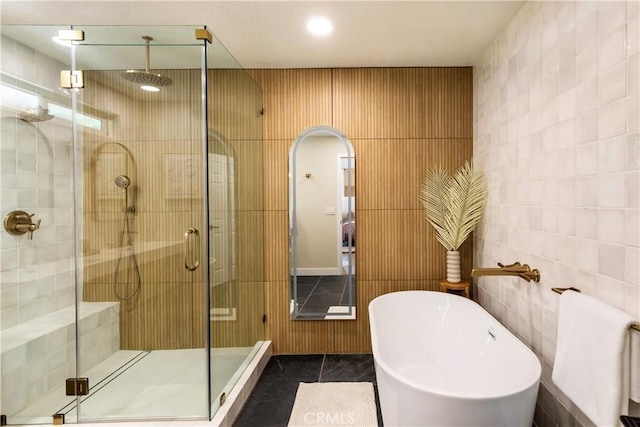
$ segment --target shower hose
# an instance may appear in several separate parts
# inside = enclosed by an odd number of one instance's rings
[[[141,278],[136,255],[131,235],[129,217],[130,211],[125,208],[124,211],[124,216],[123,227],[121,233],[120,246],[120,250],[115,269],[113,286],[114,288],[114,294],[120,301],[132,299],[139,291],[141,282]],[[135,274],[135,286],[132,292],[127,295],[121,295],[118,289],[118,277],[123,256],[123,252],[125,247],[125,235],[126,237],[126,245],[130,250],[130,257],[133,263],[133,267]]]

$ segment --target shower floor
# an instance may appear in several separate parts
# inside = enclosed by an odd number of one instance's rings
[[[100,364],[82,375],[89,378],[90,394],[82,399],[79,411],[81,420],[109,420],[171,418],[203,418],[208,416],[206,370],[204,349],[183,349],[179,350],[156,350],[147,352],[120,350]],[[212,399],[216,402],[223,391],[228,392],[253,355],[253,347],[212,349]],[[76,400],[64,395],[64,388],[61,386],[27,408],[8,418],[9,424],[51,423],[51,414],[64,413],[66,422],[74,422],[79,415]]]

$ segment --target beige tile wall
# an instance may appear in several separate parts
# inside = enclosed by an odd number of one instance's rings
[[[639,187],[639,52],[639,5],[638,1],[596,2],[543,1],[527,3],[483,55],[474,72],[474,160],[487,171],[490,197],[483,227],[476,233],[474,245],[475,265],[488,265],[519,260],[541,270],[541,283],[527,283],[518,279],[489,277],[479,280],[479,302],[535,351],[543,365],[542,385],[535,420],[538,426],[592,425],[590,421],[555,386],[551,378],[556,348],[558,297],[550,288],[571,286],[640,318]]]

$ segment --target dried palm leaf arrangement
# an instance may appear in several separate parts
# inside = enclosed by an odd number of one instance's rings
[[[454,283],[460,282],[459,248],[475,228],[482,218],[488,194],[486,178],[483,173],[468,162],[466,162],[455,174],[450,175],[441,164],[425,174],[420,191],[420,199],[425,210],[425,218],[434,228],[437,240],[447,249],[447,281]],[[454,264],[457,258],[457,272]]]

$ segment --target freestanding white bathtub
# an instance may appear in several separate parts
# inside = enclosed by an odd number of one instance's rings
[[[479,305],[471,300],[451,294],[427,291],[404,291],[386,294],[376,298],[369,304],[370,324],[374,361],[383,420],[386,426],[531,426],[534,412],[542,366],[534,353]]]

